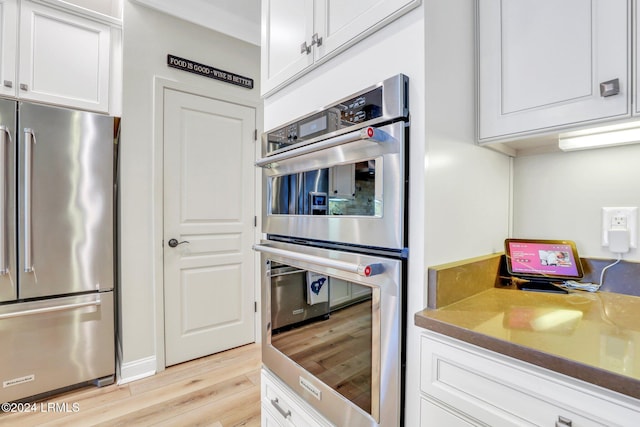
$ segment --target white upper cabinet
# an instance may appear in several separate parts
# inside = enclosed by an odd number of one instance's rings
[[[626,0],[524,0],[515,1],[479,0],[478,6],[479,139],[481,143],[508,138],[520,137],[583,124],[592,121],[630,116],[630,57],[630,2]]]
[[[313,32],[313,0],[264,0],[262,6],[262,16],[261,71],[262,81],[261,86],[264,93],[278,86],[313,63],[313,55],[310,55],[310,48],[306,47],[311,40]]]
[[[15,96],[16,64],[17,34],[17,0],[0,0],[0,95]]]
[[[340,0],[315,1],[315,31],[322,40],[315,52],[315,59],[318,60],[350,42],[366,36],[370,30],[377,29],[396,18],[420,3],[412,0],[352,0],[348,1]]]
[[[350,1],[326,0],[262,0],[262,79],[261,86],[263,95],[275,90],[328,59],[420,4],[420,0],[354,0]]]
[[[107,112],[109,108],[110,40],[111,30],[109,25],[29,1],[22,1],[20,12],[19,51],[19,72],[18,97],[26,99],[96,111]]]

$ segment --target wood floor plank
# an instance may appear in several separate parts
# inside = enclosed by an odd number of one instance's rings
[[[245,375],[232,378],[232,379],[214,384],[210,386],[198,389],[186,394],[182,394],[172,399],[164,400],[158,402],[115,418],[111,418],[100,423],[94,423],[95,427],[118,426],[149,426],[166,419],[168,415],[181,415],[197,409],[204,405],[213,402],[218,402],[226,397],[254,387]]]
[[[212,423],[219,422],[224,427],[232,427],[228,419],[223,420],[224,417],[237,412],[242,414],[257,413],[257,424],[252,424],[248,423],[244,425],[259,425],[260,417],[260,392],[259,388],[253,388],[244,390],[215,402],[208,403],[190,412],[178,417],[169,418],[161,422],[154,424],[154,427],[167,427],[179,425],[183,426],[206,425],[212,425],[207,423]],[[257,402],[248,406],[247,402]],[[241,417],[239,418],[244,419],[249,417]],[[252,419],[247,422],[254,422]]]
[[[124,386],[112,385],[107,387],[99,388],[91,386],[54,396],[34,403],[37,409],[35,412],[24,412],[0,415],[0,426],[12,426],[16,425],[27,426],[37,426],[52,422],[57,420],[66,419],[89,409],[111,403],[121,401],[131,396],[128,386]]]
[[[200,358],[186,363],[175,365],[153,376],[130,383],[132,394],[136,394],[143,393],[152,389],[162,387],[196,375],[203,375],[214,374],[215,370],[220,369],[226,369],[228,366],[241,365],[255,361],[256,357],[259,352],[259,346],[255,343],[250,345],[239,347],[220,353],[215,358],[209,357]]]
[[[213,375],[209,376],[200,374],[177,382],[169,386],[156,388],[144,393],[132,395],[134,397],[115,404],[108,404],[84,413],[82,417],[92,425],[98,424],[129,416],[137,412],[144,411],[140,407],[141,402],[146,407],[169,403],[186,395],[195,396],[202,392],[208,399],[215,399],[225,391],[216,388],[230,380],[234,380],[249,367],[244,366],[234,366],[227,369],[215,371]],[[252,364],[252,369],[259,369],[260,365],[259,357]],[[53,426],[62,424],[50,424]]]
[[[63,426],[90,426],[145,425],[230,427],[237,426],[259,426],[260,410],[260,344],[252,344],[171,367],[151,377],[121,385],[112,385],[101,388],[87,387],[51,397],[46,401],[57,404],[68,403],[70,409],[74,403],[80,409],[76,412],[45,412],[0,414],[0,426],[40,426],[44,427]]]

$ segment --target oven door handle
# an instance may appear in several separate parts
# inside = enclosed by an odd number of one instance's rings
[[[298,253],[271,247],[266,245],[258,245],[254,245],[254,250],[268,254],[277,255],[300,261],[307,262],[322,266],[360,275],[364,277],[369,277],[381,274],[384,272],[384,265],[380,263],[366,264],[367,265],[357,264],[305,254]]]
[[[257,160],[255,164],[260,167],[269,167],[273,163],[313,152],[361,140],[367,140],[375,142],[387,142],[396,140],[390,134],[377,128],[371,127],[367,127],[362,129],[322,141],[297,148]]]

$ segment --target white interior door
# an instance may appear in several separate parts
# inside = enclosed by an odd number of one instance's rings
[[[254,108],[165,88],[164,97],[164,274],[165,348],[166,366],[203,356],[255,341],[254,320],[254,258],[252,252],[255,186],[254,181],[254,134],[256,113]],[[175,239],[178,246],[170,247],[171,239]]]

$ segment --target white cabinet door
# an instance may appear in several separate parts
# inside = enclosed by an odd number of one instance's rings
[[[420,0],[377,0],[373,2],[369,0],[262,0],[261,74],[261,84],[262,96],[277,88],[296,76],[308,71],[325,60],[375,31],[420,4]],[[313,41],[314,34],[319,40]],[[306,42],[306,50],[301,47]]]
[[[301,44],[306,43],[309,47],[313,31],[313,0],[264,0],[262,4],[261,70],[262,79],[261,86],[263,94],[281,84],[313,63],[313,57],[312,50],[306,51],[301,51]]]
[[[0,95],[15,96],[16,92],[16,62],[17,40],[17,0],[0,0]]]
[[[334,307],[345,303],[351,300],[351,287],[349,282],[333,277],[330,280],[330,307]]]
[[[421,398],[420,421],[420,427],[432,427],[436,426],[457,427],[470,427],[481,424],[472,424],[465,418],[461,414],[457,414],[423,397]]]
[[[357,284],[358,283],[351,283],[351,296],[353,300],[355,300],[367,297],[372,294],[372,289],[369,287]]]
[[[630,2],[626,0],[523,0],[519,1],[481,0],[478,8],[479,66],[479,141],[515,134],[523,134],[572,125],[598,119],[629,116],[630,110],[629,66],[630,50]],[[618,79],[620,93],[610,96],[601,96],[600,83]]]
[[[429,332],[422,335],[421,343],[421,392],[430,399],[452,408],[465,417],[494,427],[510,427],[516,425],[556,426],[567,425],[586,427],[621,426],[635,426],[640,418],[640,410],[637,401],[621,397],[615,393],[524,363],[448,337]]]
[[[373,30],[383,26],[421,2],[414,0],[379,0],[375,1],[367,0],[321,0],[315,2],[315,31],[322,39],[322,43],[315,52],[316,60],[328,55],[344,45],[367,35]]]
[[[275,427],[336,427],[327,421],[317,413],[297,395],[292,392],[287,386],[282,383],[271,373],[263,369],[261,372],[261,414],[262,427],[270,426]]]
[[[268,404],[263,403],[261,406],[261,427],[283,427],[280,421],[282,417],[280,419],[275,415],[271,413],[271,409],[269,408]]]
[[[98,22],[73,15],[39,4],[28,1],[21,2],[20,22],[19,97],[26,99],[102,112],[109,111],[110,33],[110,26]]]
[[[330,171],[329,182],[329,187],[330,197],[353,199],[355,195],[355,164],[351,163],[351,164],[333,166]]]
[[[330,307],[332,308],[360,300],[364,299],[371,295],[372,291],[370,287],[365,286],[332,277],[330,280]]]

